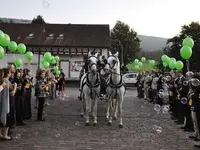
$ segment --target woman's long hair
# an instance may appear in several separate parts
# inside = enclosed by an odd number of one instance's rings
[[[10,70],[8,68],[4,68],[3,70],[4,74],[4,78],[7,78],[9,73],[10,73]]]
[[[38,71],[36,76],[36,80],[40,80],[41,78],[42,73],[44,73],[44,70],[39,70],[41,71]]]

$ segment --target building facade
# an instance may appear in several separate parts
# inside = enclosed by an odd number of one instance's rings
[[[60,61],[58,65],[62,68],[68,80],[77,80],[79,75],[80,70],[89,51],[94,53],[98,52],[102,55],[107,56],[110,45],[110,34],[109,25],[88,25],[66,24],[0,24],[0,29],[9,35],[12,41],[19,43],[24,43],[27,47],[27,51],[32,51],[34,55],[32,62],[29,65],[26,61],[23,55],[20,55],[16,53],[10,53],[7,49],[7,56],[2,60],[2,65],[6,65],[8,63],[12,63],[15,58],[22,58],[24,63],[24,67],[30,68],[32,72],[35,72],[40,64],[40,60],[45,52],[51,52],[52,55],[56,55],[60,57]]]

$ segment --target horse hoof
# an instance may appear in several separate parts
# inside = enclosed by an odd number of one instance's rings
[[[83,116],[85,115],[81,114],[81,118],[85,117]]]
[[[117,120],[117,117],[115,116],[112,118],[115,120]]]
[[[90,126],[90,123],[85,123],[85,126]]]
[[[108,122],[108,126],[111,126],[111,124],[112,123]]]
[[[121,124],[120,123],[119,128],[123,128],[123,125]]]
[[[93,126],[96,126],[97,124],[98,123],[93,123]]]

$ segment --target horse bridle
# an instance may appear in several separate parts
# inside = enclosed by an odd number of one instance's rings
[[[87,60],[88,62],[88,69],[91,70],[92,66],[95,65],[98,67],[97,64],[98,66],[99,59],[95,56],[90,56],[90,58],[89,56]],[[91,57],[92,58],[93,57],[97,59],[97,63],[94,63],[90,64],[89,62]]]
[[[116,61],[112,60],[114,61],[112,66],[110,63],[106,62],[107,65],[109,65],[110,69],[113,69],[116,63]],[[115,59],[117,58],[113,55],[112,55],[107,58],[107,59],[111,57],[115,58]]]

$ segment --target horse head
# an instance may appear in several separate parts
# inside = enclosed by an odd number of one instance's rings
[[[99,61],[98,57],[99,53],[97,53],[94,55],[93,56],[89,50],[87,62],[88,66],[88,69],[94,76],[98,70],[98,65]]]
[[[108,73],[111,71],[111,72],[115,71],[114,72],[118,70],[116,69],[120,69],[120,63],[118,57],[119,53],[117,52],[114,54],[112,54],[109,50],[109,56],[108,56],[106,64],[104,70],[105,68],[105,72]]]

